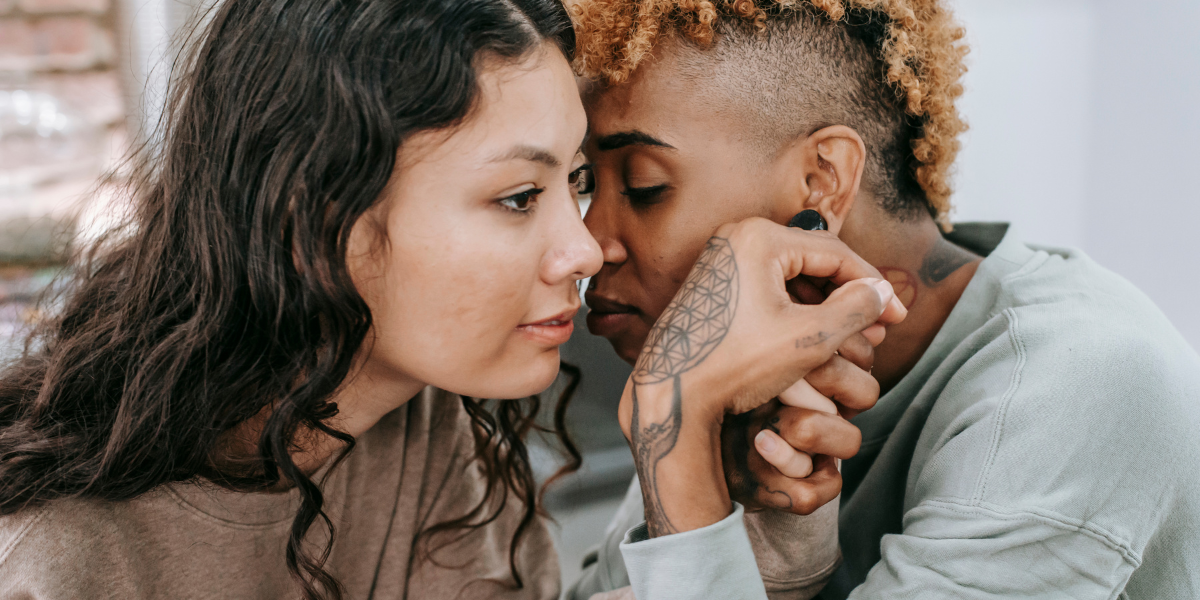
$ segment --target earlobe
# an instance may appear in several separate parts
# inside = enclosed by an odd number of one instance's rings
[[[821,129],[810,136],[808,140],[810,163],[807,180],[810,193],[805,207],[818,211],[829,224],[829,230],[835,234],[839,233],[857,199],[866,160],[865,145],[858,133],[848,127],[839,125]]]

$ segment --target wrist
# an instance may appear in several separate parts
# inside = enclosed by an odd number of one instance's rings
[[[651,529],[653,537],[667,533],[678,533],[706,527],[727,517],[733,508],[722,467],[719,433],[693,423],[693,427],[683,426],[674,452],[662,459],[656,470],[648,470],[646,465],[637,463],[639,474],[645,480],[653,481],[653,491],[658,509],[665,514],[671,526],[669,531]],[[653,520],[650,510],[646,515],[648,523]],[[644,497],[648,490],[643,486]]]
[[[673,409],[676,391],[670,381],[652,384],[637,384],[630,377],[623,392],[618,409],[618,423],[627,441],[631,439],[634,409],[634,398],[635,392],[640,422],[656,422]],[[688,390],[682,394],[690,399],[682,403],[680,409],[689,428],[699,426],[718,438],[726,415],[724,407],[719,402],[710,400],[709,395],[693,390],[689,386]]]

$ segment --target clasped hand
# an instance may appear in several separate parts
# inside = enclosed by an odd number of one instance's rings
[[[703,527],[727,517],[732,507],[722,463],[721,431],[728,415],[747,414],[775,398],[802,405],[821,393],[803,379],[821,367],[836,375],[838,369],[854,365],[849,358],[833,360],[836,350],[863,345],[850,340],[861,337],[871,347],[883,340],[884,326],[901,321],[907,313],[878,272],[830,234],[785,228],[762,219],[752,219],[723,227],[710,239],[686,281],[652,329],[623,394],[618,418],[631,445],[641,482],[649,531],[652,537]],[[787,282],[801,275],[828,280],[836,288],[821,305],[795,304],[787,291]],[[773,504],[765,497],[758,504],[786,508],[781,499]]]

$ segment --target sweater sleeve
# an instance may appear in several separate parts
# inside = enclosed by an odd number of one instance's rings
[[[836,499],[807,517],[774,511],[762,511],[745,514],[743,520],[767,595],[770,600],[808,600],[815,597],[827,583],[841,561],[837,537],[838,508]],[[635,475],[620,507],[607,528],[604,539],[585,556],[581,576],[563,592],[563,600],[590,600],[593,595],[629,586],[630,578],[621,549],[625,534],[643,521],[643,508],[639,482]]]
[[[735,502],[733,513],[719,522],[700,529],[650,539],[644,522],[627,532],[620,546],[635,596],[640,600],[690,600],[704,598],[719,598],[731,600],[766,600],[767,596],[743,522],[743,507]]]

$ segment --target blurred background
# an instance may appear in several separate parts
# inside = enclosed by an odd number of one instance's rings
[[[1194,347],[1200,347],[1200,267],[1200,235],[1191,229],[1200,224],[1200,39],[1193,27],[1200,19],[1200,0],[1151,0],[1135,3],[1106,0],[954,0],[972,50],[961,109],[971,125],[958,162],[955,220],[1012,221],[1030,243],[1078,247],[1136,284],[1157,303]],[[114,220],[100,176],[120,182],[119,158],[131,143],[141,141],[157,122],[178,41],[195,29],[198,0],[0,0],[0,339],[9,339],[36,315],[31,300],[57,273],[72,240],[96,234]],[[547,500],[557,525],[564,577],[573,578],[584,549],[599,538],[633,471],[626,445],[616,425],[615,407],[629,369],[612,355],[606,342],[588,335],[580,319],[577,335],[564,350],[564,359],[582,367],[585,376],[568,414],[568,426],[585,455],[584,468],[555,487]],[[551,443],[532,446],[538,473],[545,478],[562,460]]]

